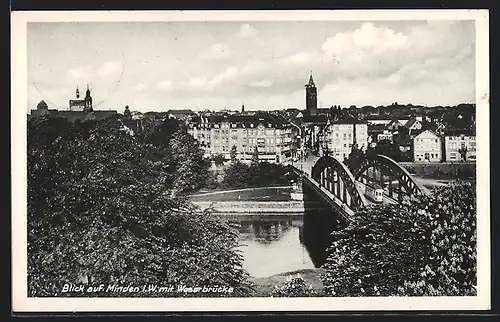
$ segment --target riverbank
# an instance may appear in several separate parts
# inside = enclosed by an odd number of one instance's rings
[[[256,278],[251,279],[255,285],[255,297],[270,297],[275,286],[280,286],[286,283],[287,279],[292,276],[296,276],[299,274],[307,283],[312,285],[313,290],[320,296],[324,294],[324,288],[320,278],[320,276],[324,271],[320,267],[315,269],[306,269],[287,272],[282,273],[273,275],[268,277]]]
[[[215,213],[224,214],[226,213],[231,214],[263,213],[271,214],[278,213],[286,215],[291,214],[304,214],[304,203],[301,201],[192,201],[193,204],[203,209],[212,208]]]
[[[190,200],[194,202],[210,201],[287,201],[291,200],[290,195],[292,191],[292,186],[276,186],[272,187],[257,187],[238,189],[208,191],[204,191],[190,196]]]

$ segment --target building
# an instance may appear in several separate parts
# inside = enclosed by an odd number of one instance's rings
[[[295,145],[294,145],[298,130],[283,118],[278,115],[262,112],[251,115],[230,115],[230,114],[203,116],[193,120],[188,124],[190,133],[199,141],[201,146],[205,152],[205,157],[212,157],[220,155],[229,160],[231,155],[231,149],[236,145],[236,158],[244,162],[250,162],[256,147],[257,149],[260,161],[265,161],[275,163],[285,163],[291,160],[294,151]]]
[[[368,147],[368,130],[366,122],[357,120],[340,120],[330,124],[325,128],[324,135],[324,145],[330,155],[342,161],[348,158],[354,144],[363,151]]]
[[[80,94],[78,86],[76,88],[75,95],[76,99],[73,99],[69,100],[69,110],[72,111],[84,111],[88,112],[93,110],[92,99],[90,90],[88,84],[87,85],[86,94],[84,98],[80,100]]]
[[[406,123],[404,120],[392,119],[385,127],[385,128],[391,131],[396,131]]]
[[[444,138],[445,160],[446,162],[463,161],[476,161],[476,138],[474,134],[470,131],[457,131],[449,130],[445,132]]]
[[[391,123],[391,121],[390,119],[382,118],[371,118],[367,120],[367,122],[369,126],[374,125],[383,125],[384,127],[390,123]]]
[[[413,150],[414,162],[420,162],[424,161],[431,162],[442,162],[442,142],[440,136],[434,132],[427,130],[425,130],[413,138]]]
[[[311,73],[308,84],[305,85],[306,91],[306,110],[309,115],[316,115],[317,113],[317,88],[314,82],[313,78],[312,73]]]
[[[416,119],[416,118],[412,118],[408,120],[403,126],[407,131],[410,136],[412,135],[412,132],[418,131],[422,129],[422,122]]]
[[[196,116],[196,113],[189,109],[180,109],[178,110],[169,110],[167,113],[167,114],[169,118],[173,118],[181,121],[186,122],[190,121],[192,118]]]
[[[82,100],[77,86],[75,93],[76,99],[69,100],[69,109],[65,110],[49,109],[46,103],[42,101],[38,104],[36,109],[31,111],[31,116],[34,117],[48,115],[57,116],[67,118],[70,122],[94,120],[99,120],[118,115],[117,110],[94,110],[93,107],[91,92],[87,84],[86,96]]]
[[[388,130],[383,130],[382,132],[377,134],[377,142],[384,141],[384,140],[389,141],[392,143],[393,141],[393,133]]]

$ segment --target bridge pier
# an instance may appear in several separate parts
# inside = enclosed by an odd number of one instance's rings
[[[328,203],[308,184],[303,181],[304,207],[305,210],[303,222],[302,241],[308,252],[315,267],[320,267],[325,261],[327,257],[327,249],[332,243],[332,239],[331,232],[346,228],[347,222],[339,210],[335,209],[332,205]],[[302,179],[307,181],[307,178]]]

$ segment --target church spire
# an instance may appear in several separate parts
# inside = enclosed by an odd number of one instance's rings
[[[310,86],[315,86],[315,84],[313,78],[312,71],[310,71],[310,76],[308,84]]]
[[[89,87],[89,85],[87,81],[86,90],[86,97],[89,98],[90,98],[91,94]]]

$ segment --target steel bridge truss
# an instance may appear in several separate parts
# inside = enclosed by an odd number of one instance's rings
[[[340,200],[351,209],[355,210],[367,205],[367,200],[356,184],[355,178],[346,165],[335,158],[330,156],[324,156],[317,160],[312,169],[311,177],[319,183],[320,187],[323,187]]]
[[[377,183],[384,187],[384,193],[392,199],[397,195],[397,200],[400,204],[405,196],[411,197],[417,197],[421,195],[425,195],[429,192],[414,179],[407,170],[400,166],[397,162],[386,156],[378,154],[369,157],[365,157],[357,168],[351,170],[354,178],[364,183],[368,181]],[[393,184],[395,180],[397,183]]]

